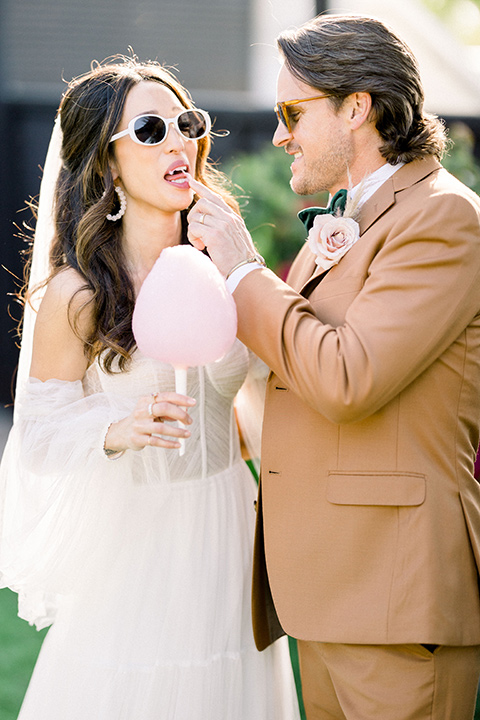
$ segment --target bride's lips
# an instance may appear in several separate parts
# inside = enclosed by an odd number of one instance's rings
[[[180,189],[186,189],[190,188],[186,174],[189,170],[188,164],[182,160],[177,160],[169,166],[164,176],[164,178],[167,182]]]

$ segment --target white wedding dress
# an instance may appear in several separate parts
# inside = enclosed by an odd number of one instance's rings
[[[197,399],[184,457],[176,451],[147,447],[139,452],[127,451],[120,459],[108,460],[102,450],[107,425],[131,412],[140,396],[162,390],[174,390],[173,368],[141,356],[136,350],[130,371],[107,376],[94,363],[83,382],[30,380],[16,403],[16,420],[6,447],[1,469],[3,529],[0,553],[0,584],[19,591],[19,614],[39,628],[54,622],[46,637],[22,708],[19,720],[296,720],[299,715],[286,637],[261,653],[254,647],[250,611],[251,569],[256,489],[250,472],[241,458],[232,401],[246,375],[249,362],[248,351],[238,342],[222,361],[188,371],[188,394]]]

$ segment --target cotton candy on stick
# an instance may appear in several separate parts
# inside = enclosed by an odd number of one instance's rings
[[[180,245],[164,249],[141,287],[135,306],[132,321],[133,332],[138,348],[144,355],[173,365],[175,372],[176,392],[186,395],[187,368],[211,363],[223,357],[233,345],[237,330],[236,306],[221,274],[209,258],[191,246]],[[184,440],[180,439],[180,455],[184,454]]]

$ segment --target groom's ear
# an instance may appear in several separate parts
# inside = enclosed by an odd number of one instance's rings
[[[347,110],[349,114],[349,123],[352,130],[357,129],[370,119],[370,115],[372,108],[372,99],[370,93],[364,92],[351,93],[352,94],[346,98]]]

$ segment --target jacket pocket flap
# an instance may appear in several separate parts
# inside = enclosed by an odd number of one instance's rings
[[[424,475],[409,473],[375,473],[371,474],[365,473],[341,473],[331,472],[328,477],[327,490],[327,500],[333,504],[350,505],[405,506],[418,506],[424,502],[426,493],[426,481]]]

